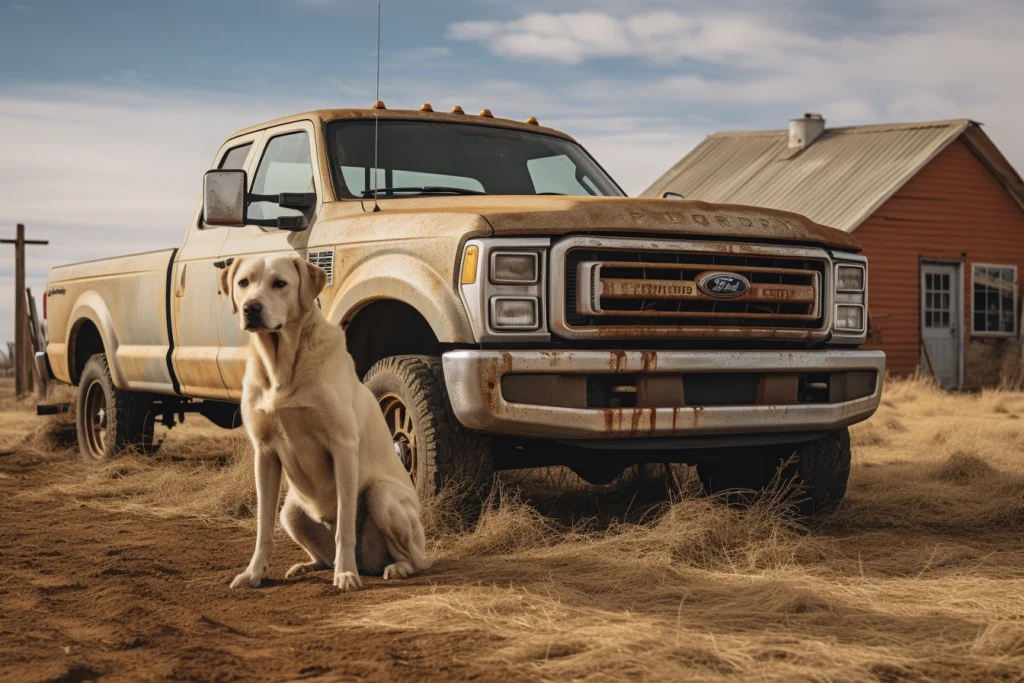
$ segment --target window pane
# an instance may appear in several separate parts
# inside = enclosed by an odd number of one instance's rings
[[[926,273],[926,289],[930,290],[933,289],[933,275],[930,273]]]
[[[1014,276],[1013,269],[1009,268],[1002,268],[1002,279],[1011,285],[1014,283]]]
[[[253,143],[248,143],[231,149],[224,155],[218,167],[219,169],[230,170],[239,170],[244,169],[246,160]]]
[[[1002,298],[1002,322],[1001,331],[1008,332],[1012,332],[1014,328],[1015,309],[1012,290],[1011,292],[1004,292]]]
[[[932,328],[932,312],[929,310],[925,312],[925,326],[930,328],[931,326]]]
[[[942,298],[941,305],[943,309],[950,309],[950,295],[947,293],[943,293]]]
[[[566,154],[527,160],[527,167],[537,194],[585,195],[593,194],[589,187],[585,186],[577,176],[579,171]]]
[[[926,308],[930,308],[929,309],[933,307],[933,293],[931,292],[927,292],[926,295]]]
[[[950,327],[950,314],[947,310],[942,313],[942,327]]]
[[[985,332],[985,322],[986,318],[984,313],[980,311],[976,311],[974,315],[974,321],[973,328],[975,332]]]
[[[475,178],[415,171],[404,171],[395,169],[393,173],[393,186],[400,187],[444,186],[479,191],[484,191],[483,185]]]
[[[949,284],[950,280],[948,274],[943,274],[942,279],[941,290],[949,290],[950,286]]]
[[[995,332],[999,331],[999,316],[998,312],[990,312],[986,314],[986,331]]]
[[[313,174],[309,151],[309,140],[306,131],[277,136],[268,143],[257,170],[252,192],[258,194],[303,193],[314,192]],[[248,218],[272,219],[283,216],[302,216],[301,210],[284,208],[269,202],[258,202],[249,206]]]

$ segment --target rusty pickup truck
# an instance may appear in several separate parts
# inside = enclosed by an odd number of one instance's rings
[[[706,490],[762,487],[784,461],[807,489],[810,511],[827,510],[845,494],[850,462],[849,425],[870,417],[880,402],[885,359],[879,351],[859,350],[866,336],[868,272],[854,237],[788,212],[679,199],[632,199],[570,135],[537,124],[496,118],[488,111],[389,110],[379,101],[373,108],[313,111],[253,126],[231,135],[216,152],[181,247],[58,267],[48,276],[47,303],[50,343],[36,361],[53,378],[78,386],[77,415],[80,450],[86,459],[102,459],[125,447],[154,448],[154,428],[198,411],[222,427],[236,427],[247,340],[218,291],[218,270],[232,259],[293,252],[326,270],[329,281],[318,302],[326,319],[344,327],[357,370],[378,397],[397,451],[424,496],[456,481],[480,491],[495,469],[566,465],[591,483],[609,482],[632,463],[694,463]]]

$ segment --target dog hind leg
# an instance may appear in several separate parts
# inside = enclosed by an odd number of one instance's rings
[[[374,521],[373,517],[367,514],[361,528],[360,555],[360,572],[369,575],[382,576],[391,559],[385,537]]]
[[[432,563],[425,558],[425,537],[418,513],[418,506],[409,493],[400,487],[388,482],[382,482],[372,486],[366,493],[366,497],[369,514],[384,537],[387,550],[394,561],[384,569],[383,575],[384,579],[405,578],[419,571],[429,568]]]
[[[309,562],[296,564],[287,571],[286,578],[294,578],[307,573],[331,568],[335,551],[333,534],[325,525],[312,519],[292,496],[288,494],[280,515],[282,526],[293,540],[306,551],[311,558]]]

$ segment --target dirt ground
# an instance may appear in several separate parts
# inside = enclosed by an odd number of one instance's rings
[[[279,577],[303,556],[279,531],[271,568],[272,582],[257,590],[229,590],[227,584],[249,559],[254,539],[248,447],[239,433],[223,432],[196,417],[171,431],[156,457],[129,455],[100,467],[80,464],[63,421],[34,417],[31,403],[11,399],[9,382],[0,388],[0,681],[441,680],[1024,680],[1024,394],[1007,392],[951,397],[917,381],[891,383],[879,415],[854,430],[854,468],[848,500],[829,518],[806,525],[790,519],[780,495],[767,495],[744,511],[700,496],[684,473],[671,503],[652,507],[664,490],[641,478],[597,489],[557,476],[537,482],[505,476],[505,493],[471,534],[453,528],[438,505],[425,510],[435,567],[402,583],[366,578],[364,591],[342,594],[332,587],[328,571],[288,582]],[[564,484],[570,492],[554,495],[551,486]]]

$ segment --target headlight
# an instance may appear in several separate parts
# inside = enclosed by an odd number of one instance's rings
[[[461,263],[456,274],[461,296],[477,342],[483,343],[508,341],[537,342],[549,341],[550,337],[547,327],[546,261],[550,238],[476,238],[468,241],[463,247]]]
[[[836,316],[834,328],[839,331],[859,333],[864,329],[864,308],[860,305],[855,305],[839,304],[836,308]]]
[[[534,252],[492,252],[491,259],[491,270],[490,274],[491,282],[495,284],[535,284],[538,280],[538,255]]]
[[[531,331],[539,328],[538,311],[538,300],[534,298],[491,297],[491,327],[497,330]]]
[[[865,269],[860,266],[846,265],[838,265],[836,270],[837,284],[837,292],[863,292],[865,287],[864,277],[865,273]]]
[[[863,343],[867,330],[867,260],[856,256],[838,255],[834,271],[833,298],[834,305],[833,340],[840,343]]]

